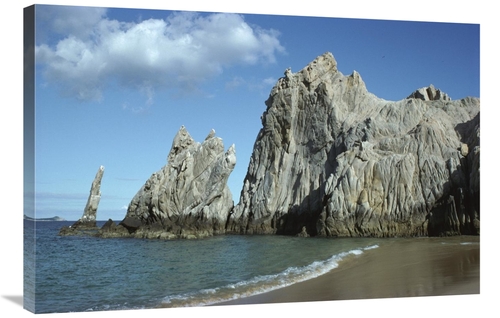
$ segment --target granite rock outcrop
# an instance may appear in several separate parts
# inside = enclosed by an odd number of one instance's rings
[[[64,227],[60,230],[59,235],[78,235],[83,233],[81,232],[96,231],[98,230],[96,220],[97,210],[101,198],[101,194],[100,190],[102,178],[104,173],[104,167],[100,166],[92,183],[88,199],[82,217],[78,220],[72,225],[67,227]]]
[[[419,89],[401,101],[387,101],[369,93],[359,73],[344,76],[337,68],[337,62],[331,53],[324,53],[296,74],[287,70],[274,86],[266,103],[267,108],[262,117],[262,127],[256,140],[238,205],[233,210],[228,220],[227,229],[229,233],[343,237],[362,236],[401,236],[479,234],[479,131],[480,99],[471,97],[455,100],[432,86]]]
[[[117,225],[111,219],[99,230],[99,235],[103,237],[120,237],[127,236],[141,238],[162,238],[166,239],[179,238],[198,238],[221,234],[225,234],[225,227],[228,216],[234,205],[231,193],[227,184],[228,178],[236,163],[235,145],[231,145],[226,152],[221,138],[215,136],[213,129],[202,143],[195,142],[183,125],[175,136],[165,166],[151,176],[132,199],[128,207],[125,218]]]

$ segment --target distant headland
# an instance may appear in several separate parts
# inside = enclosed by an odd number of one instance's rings
[[[65,219],[58,216],[56,216],[49,218],[32,218],[25,215],[24,214],[24,218],[25,220],[36,221],[66,221]]]

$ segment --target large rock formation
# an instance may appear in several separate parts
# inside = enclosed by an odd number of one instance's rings
[[[100,166],[92,183],[89,196],[82,217],[71,226],[67,227],[63,227],[60,231],[59,235],[70,235],[81,234],[81,232],[89,231],[93,231],[98,229],[96,223],[96,217],[97,211],[101,196],[100,188],[102,179],[104,172],[104,167]]]
[[[258,135],[245,179],[239,204],[235,208],[228,222],[228,232],[239,233],[284,234],[308,236],[391,236],[479,234],[479,121],[480,101],[476,97],[453,101],[445,94],[432,86],[417,90],[406,99],[394,102],[381,99],[368,92],[360,75],[356,72],[346,77],[338,71],[336,61],[330,53],[325,53],[296,74],[288,69],[272,90],[262,120],[263,126]]]
[[[222,139],[216,137],[213,129],[201,144],[194,141],[183,125],[175,137],[165,166],[150,177],[130,202],[125,218],[117,225],[110,221],[106,222],[99,234],[104,237],[129,236],[143,238],[194,238],[210,236],[225,233],[225,227],[228,216],[233,207],[232,195],[227,185],[228,178],[236,163],[235,149],[233,144],[225,153]]]

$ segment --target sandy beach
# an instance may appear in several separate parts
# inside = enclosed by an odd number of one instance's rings
[[[480,258],[479,237],[464,237],[403,239],[388,239],[376,249],[365,251],[363,255],[347,259],[341,262],[337,268],[322,276],[262,294],[221,303],[216,305],[259,304],[317,301],[363,299],[422,296],[457,295],[477,294],[480,292],[479,279]]]

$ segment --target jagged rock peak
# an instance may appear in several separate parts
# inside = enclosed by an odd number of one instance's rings
[[[191,136],[184,126],[182,125],[177,133],[174,138],[169,155],[169,161],[171,156],[174,156],[195,143],[194,139]]]
[[[271,91],[271,96],[276,94],[278,90],[285,89],[291,87],[295,87],[298,85],[302,85],[308,88],[310,91],[315,89],[318,83],[322,81],[326,77],[330,77],[335,76],[338,72],[336,60],[330,52],[328,52],[319,56],[297,73],[292,72],[291,68],[287,68],[284,73],[285,76],[279,79],[277,83]]]
[[[447,94],[437,89],[431,84],[430,86],[421,88],[417,90],[407,97],[407,99],[411,99],[411,98],[424,100],[425,101],[430,101],[437,100],[450,101],[451,99]]]
[[[216,130],[212,129],[211,130],[205,139],[206,140],[210,139],[214,137],[215,137],[215,131]]]
[[[337,73],[337,63],[334,57],[329,51],[324,54],[319,56],[310,63],[299,72],[302,76],[305,81],[311,83],[320,78],[325,74],[330,73]]]

